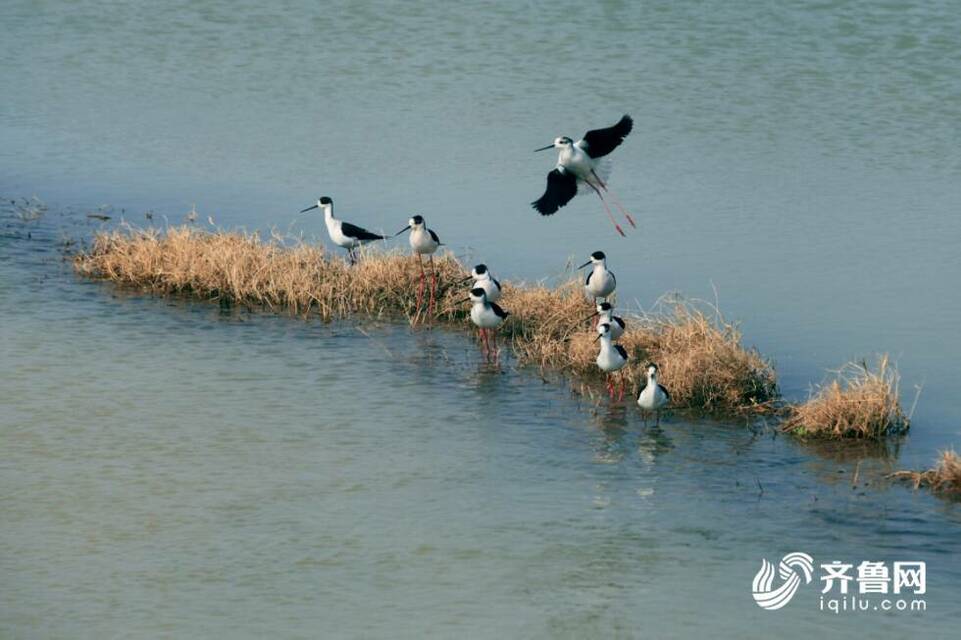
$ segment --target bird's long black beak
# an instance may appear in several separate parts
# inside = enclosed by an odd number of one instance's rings
[[[468,281],[473,279],[473,275],[469,275],[464,278],[460,280],[457,281],[457,284],[462,284]]]
[[[469,302],[473,302],[470,296],[459,301],[459,303]]]
[[[598,312],[596,312],[592,314],[580,321],[582,323],[594,317],[599,315]]]
[[[406,231],[407,231],[411,228],[408,224],[408,226],[406,226],[396,233],[394,237],[398,236]]]
[[[555,147],[553,146],[555,145],[551,144],[544,147],[537,149],[534,150],[534,152],[538,152],[551,149]]]
[[[578,270],[586,267],[590,265],[591,265],[592,261],[587,261],[587,262],[583,264],[578,267]]]
[[[318,205],[314,205],[300,211],[300,213],[304,213],[311,210],[318,208]]]
[[[597,337],[593,340],[593,342],[597,342],[602,336],[602,334],[598,333]]]

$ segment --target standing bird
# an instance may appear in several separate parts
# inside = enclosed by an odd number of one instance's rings
[[[431,272],[431,285],[428,309],[429,314],[433,312],[436,290],[436,273],[433,260],[433,255],[442,244],[437,234],[426,226],[424,218],[419,215],[415,215],[409,219],[408,225],[395,234],[395,237],[410,229],[409,243],[414,253],[417,257],[420,269],[420,280],[417,297],[417,308],[419,313],[423,300],[423,294],[426,277],[422,260],[422,255],[429,255]]]
[[[619,339],[623,334],[625,330],[625,321],[620,317],[613,315],[613,306],[607,302],[602,302],[597,304],[597,311],[593,316],[597,318],[597,323],[605,323],[610,325],[611,337],[614,340]]]
[[[473,286],[481,288],[486,292],[488,302],[495,302],[501,298],[501,286],[498,280],[494,278],[485,264],[479,264],[472,268],[471,275],[465,278],[460,282],[466,282],[473,279]]]
[[[614,399],[614,387],[611,374],[618,371],[624,367],[629,359],[625,349],[620,345],[612,344],[611,327],[608,323],[603,323],[597,326],[598,336],[595,341],[600,340],[601,343],[599,353],[596,359],[597,366],[608,375],[607,386],[611,399]],[[623,379],[620,384],[618,400],[623,399],[624,389]]]
[[[488,359],[493,352],[495,360],[498,354],[496,339],[496,333],[493,333],[493,350],[490,344],[489,330],[498,328],[510,314],[494,302],[489,301],[485,289],[478,286],[470,290],[468,299],[472,304],[470,316],[473,323],[479,328],[483,342],[483,350]]]
[[[348,260],[351,265],[355,264],[357,259],[355,249],[367,242],[386,239],[385,237],[374,233],[353,224],[337,219],[333,215],[333,202],[330,197],[322,196],[317,200],[316,204],[300,211],[301,214],[319,208],[324,211],[325,223],[330,240],[335,244],[347,250]]]
[[[614,218],[602,192],[611,196],[620,211],[631,225],[636,228],[633,218],[609,189],[600,174],[605,172],[606,166],[602,167],[600,159],[609,154],[622,143],[624,139],[632,130],[633,122],[629,115],[624,115],[618,123],[608,128],[588,131],[581,140],[574,142],[571,138],[564,136],[556,138],[552,144],[536,150],[535,152],[556,148],[559,152],[557,166],[547,175],[547,185],[544,194],[531,205],[542,215],[552,215],[577,195],[580,187],[587,186],[598,195],[608,216],[621,236],[626,235]]]
[[[660,409],[669,404],[671,398],[668,390],[657,382],[657,374],[658,368],[656,364],[650,363],[647,367],[646,375],[647,379],[645,383],[641,386],[637,402],[640,407],[645,413],[645,423],[649,412],[656,412],[656,424],[659,425],[659,421]]]
[[[596,302],[598,298],[603,298],[605,302],[609,296],[613,293],[616,287],[616,279],[613,273],[607,269],[606,260],[606,255],[601,251],[596,251],[591,254],[590,260],[579,266],[578,269],[582,269],[588,266],[593,265],[592,269],[585,280],[585,289],[588,295]]]

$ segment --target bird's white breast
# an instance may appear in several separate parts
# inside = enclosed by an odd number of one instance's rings
[[[485,278],[486,279],[476,280],[474,286],[481,288],[485,291],[488,302],[495,302],[499,300],[501,296],[501,291],[491,279]]]
[[[649,382],[639,395],[638,400],[638,404],[642,409],[649,410],[656,410],[667,404],[667,396],[656,382],[653,383]]]
[[[503,322],[503,318],[498,317],[491,306],[480,303],[475,303],[472,307],[470,315],[472,322],[480,328],[496,328]]]
[[[600,265],[595,267],[591,276],[585,287],[590,295],[596,298],[601,297],[606,298],[614,291],[616,282],[613,276],[607,269]]]
[[[438,243],[434,241],[426,227],[419,227],[411,231],[409,238],[410,247],[417,253],[422,254],[430,254],[435,252],[438,247]]]
[[[593,161],[587,153],[575,145],[560,151],[558,163],[568,170],[572,172],[580,178],[585,179],[590,176],[594,165]]]
[[[602,339],[599,353],[596,359],[596,363],[600,369],[606,372],[612,372],[620,370],[627,362],[614,347],[613,343],[608,339]]]
[[[329,236],[332,242],[343,248],[354,248],[360,244],[358,241],[343,234],[342,229],[341,221],[327,216],[325,222]]]

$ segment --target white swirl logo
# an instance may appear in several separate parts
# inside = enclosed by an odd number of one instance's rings
[[[813,571],[813,557],[801,552],[796,552],[785,555],[781,560],[778,567],[778,575],[784,582],[778,587],[772,590],[772,584],[774,577],[774,567],[767,559],[762,559],[762,566],[753,579],[752,588],[753,596],[757,604],[765,610],[776,610],[786,605],[793,597],[801,582],[800,572],[804,577],[805,584],[811,583]]]

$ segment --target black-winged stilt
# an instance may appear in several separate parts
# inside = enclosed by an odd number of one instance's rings
[[[490,343],[491,339],[488,332],[500,326],[509,314],[494,302],[489,301],[485,289],[476,286],[470,292],[466,301],[470,301],[472,305],[470,316],[472,322],[479,328],[483,343],[483,349],[486,357],[490,358],[492,353],[495,360],[499,353],[497,349],[496,333],[493,333],[493,350]]]
[[[333,214],[333,202],[330,197],[322,196],[317,200],[316,204],[300,211],[304,213],[319,208],[323,210],[328,235],[333,243],[347,250],[349,263],[353,265],[356,261],[355,249],[367,242],[386,239],[382,236],[374,233],[353,224],[335,218]]]
[[[601,323],[606,323],[610,325],[611,336],[613,340],[617,340],[623,335],[625,328],[625,322],[623,318],[613,315],[613,305],[608,302],[601,302],[596,305],[596,312],[590,317],[596,317],[596,322]]]
[[[598,195],[608,216],[621,236],[625,236],[624,232],[613,216],[603,193],[607,193],[632,227],[636,227],[634,220],[615,196],[609,191],[605,180],[599,175],[604,172],[600,159],[606,156],[619,146],[632,129],[633,122],[629,115],[624,115],[617,124],[607,128],[588,131],[581,140],[574,142],[571,138],[564,136],[556,138],[553,143],[535,151],[557,149],[559,153],[557,165],[547,176],[547,185],[544,194],[531,205],[542,215],[552,215],[577,195],[579,190],[585,193],[584,186]]]
[[[409,219],[408,225],[396,233],[395,237],[409,230],[410,231],[409,242],[413,252],[417,256],[420,269],[420,281],[418,290],[416,307],[419,314],[423,299],[423,294],[426,277],[422,260],[422,255],[428,255],[430,260],[431,278],[431,284],[428,308],[428,314],[432,314],[435,301],[437,279],[433,259],[433,255],[442,244],[437,234],[426,226],[424,218],[419,215],[415,215]]]
[[[585,290],[590,297],[596,302],[598,298],[603,298],[605,302],[609,296],[613,293],[616,287],[616,279],[613,273],[607,268],[606,261],[606,255],[601,251],[596,251],[591,254],[590,260],[579,266],[578,270],[593,265],[592,269],[588,274],[585,281]]]
[[[656,424],[659,424],[660,410],[670,402],[671,398],[668,390],[657,382],[657,376],[658,368],[656,364],[650,363],[647,367],[645,383],[641,386],[638,398],[637,403],[644,412],[646,423],[647,415],[651,412],[656,412]]]
[[[479,264],[472,268],[471,274],[462,280],[461,283],[473,280],[473,287],[478,287],[483,289],[487,296],[488,302],[495,302],[501,298],[501,286],[499,281],[493,277],[488,267],[484,264]]]
[[[598,337],[594,341],[600,341],[600,349],[596,361],[597,366],[608,375],[607,387],[611,398],[614,398],[614,387],[611,375],[624,367],[628,360],[628,355],[621,345],[613,344],[611,334],[611,326],[607,323],[602,323],[597,326]],[[624,391],[624,382],[621,380],[618,399],[622,399]]]

